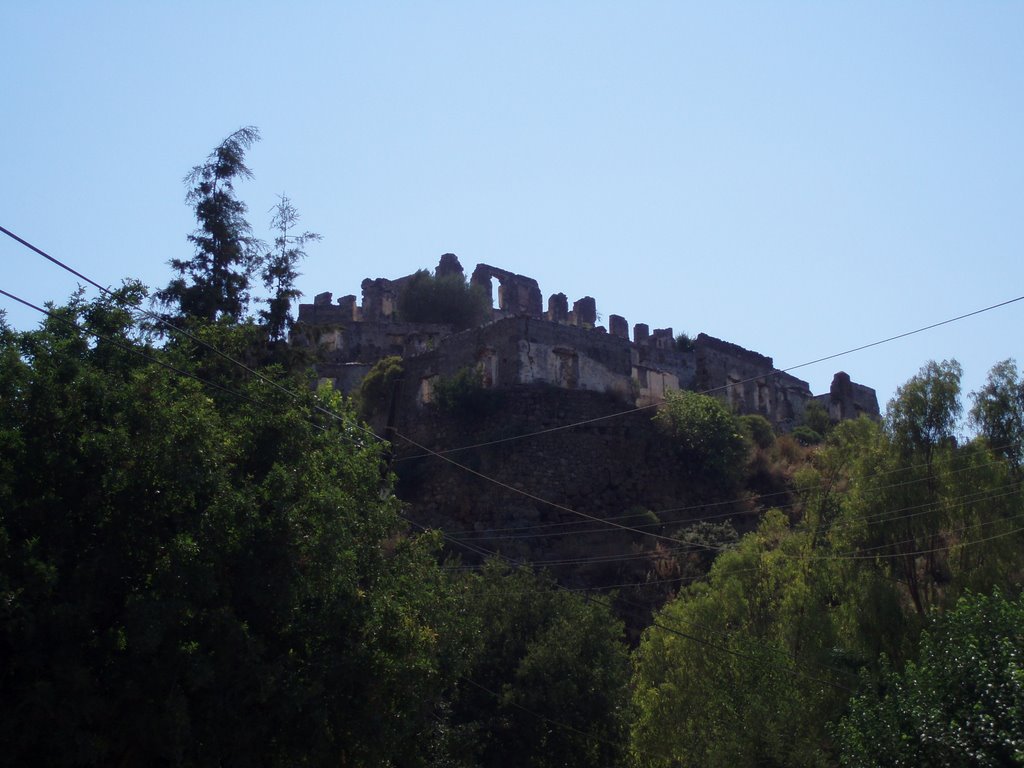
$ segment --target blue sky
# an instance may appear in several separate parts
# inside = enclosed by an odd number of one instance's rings
[[[263,2],[87,3],[41,1],[0,8],[2,105],[0,223],[106,285],[132,275],[157,288],[171,279],[167,260],[191,255],[186,236],[194,225],[181,178],[240,125],[257,125],[264,137],[247,158],[256,178],[238,187],[256,232],[265,236],[275,195],[286,192],[323,242],[311,245],[299,287],[305,292],[357,293],[363,277],[395,277],[435,265],[441,252],[455,252],[467,268],[483,261],[537,278],[543,292],[596,297],[599,312],[693,334],[704,331],[773,357],[777,367],[787,367],[1024,295],[1024,45],[1024,3],[793,3],[575,2],[267,3]],[[822,393],[840,368],[878,391],[881,405],[929,359],[957,358],[965,368],[964,390],[977,389],[991,364],[1011,356],[1024,363],[1024,301],[949,326],[794,372]],[[0,287],[35,302],[63,301],[76,281],[3,237]],[[39,318],[2,300],[13,325],[30,328]]]

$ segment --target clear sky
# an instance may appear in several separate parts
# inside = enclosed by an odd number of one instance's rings
[[[265,237],[276,194],[287,193],[322,242],[311,246],[299,285],[309,301],[318,292],[357,293],[363,277],[396,277],[436,265],[440,253],[456,252],[468,272],[480,261],[537,278],[543,294],[592,295],[600,313],[695,334],[702,331],[771,356],[781,369],[1024,295],[1024,4],[1004,2],[939,3],[433,2],[8,2],[0,7],[0,172],[0,223],[106,285],[132,275],[157,288],[171,279],[168,259],[192,255],[185,237],[194,225],[181,178],[226,136],[242,125],[256,125],[264,137],[247,158],[256,178],[238,187],[256,232]],[[1011,356],[1024,365],[1024,301],[949,326],[794,372],[821,394],[837,369],[878,390],[881,405],[929,359],[957,358],[965,368],[964,389],[977,389],[992,364]],[[65,300],[76,281],[7,238],[0,238],[0,287],[35,302]],[[15,327],[32,327],[39,317],[2,300]]]

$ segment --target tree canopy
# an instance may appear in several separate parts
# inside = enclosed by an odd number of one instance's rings
[[[37,332],[0,331],[0,428],[6,440],[0,464],[0,643],[6,660],[0,672],[0,736],[11,764],[59,765],[162,764],[183,765],[337,763],[380,764],[403,752],[415,753],[415,738],[423,728],[419,702],[436,697],[446,595],[429,540],[404,537],[394,498],[383,492],[378,449],[339,398],[289,383],[293,397],[256,381],[230,385],[231,393],[197,382],[194,372],[138,336],[122,303],[137,304],[144,294],[131,285],[109,298],[59,307]],[[324,418],[322,404],[339,416]]]

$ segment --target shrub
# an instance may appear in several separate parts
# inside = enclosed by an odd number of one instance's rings
[[[791,434],[794,440],[805,447],[820,444],[823,440],[822,435],[804,424],[795,428]]]
[[[774,430],[771,424],[765,417],[758,414],[750,414],[739,417],[739,421],[745,432],[754,444],[758,447],[764,449],[768,448],[775,442],[775,435]]]
[[[471,286],[460,275],[450,275],[438,278],[423,269],[415,273],[406,284],[398,299],[398,314],[400,319],[407,322],[448,324],[458,331],[481,325],[488,319],[491,309],[488,297],[480,290]]]
[[[737,417],[720,401],[714,397],[686,391],[669,392],[664,406],[655,419],[674,439],[677,449],[695,477],[699,477],[721,490],[732,488],[741,476],[748,451],[748,445]]]
[[[375,414],[381,413],[387,406],[388,401],[396,381],[401,379],[404,371],[401,358],[397,356],[390,356],[381,359],[374,365],[361,382],[359,392],[359,407],[360,413],[364,419],[368,420]]]
[[[492,410],[497,405],[498,393],[483,386],[482,372],[476,367],[467,367],[460,369],[452,378],[440,378],[434,386],[434,403],[442,410],[470,417],[482,415]]]
[[[805,426],[822,436],[826,435],[831,431],[832,425],[831,419],[826,409],[821,403],[816,400],[811,400],[807,405],[804,413],[803,424]]]
[[[694,350],[694,341],[687,333],[683,332],[676,336],[675,341],[677,350],[683,352],[690,352]]]

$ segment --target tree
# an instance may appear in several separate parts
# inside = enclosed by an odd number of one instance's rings
[[[487,297],[483,292],[469,284],[461,274],[453,274],[437,277],[424,270],[418,270],[403,288],[398,300],[398,314],[402,321],[420,323],[437,323],[451,325],[456,331],[482,325],[489,316],[491,310]]]
[[[436,538],[408,538],[382,475],[378,444],[357,424],[341,397],[325,389],[316,400],[302,376],[279,380],[290,394],[256,381],[228,381],[228,394],[187,376],[199,370],[174,350],[156,349],[132,327],[129,308],[145,299],[141,287],[131,286],[93,303],[76,297],[35,331],[18,333],[0,326],[0,565],[0,738],[9,765],[385,765],[394,760],[413,766],[421,734],[430,730],[425,703],[436,700],[446,676],[439,643],[456,613],[446,577],[435,564]]]
[[[974,594],[963,597],[951,613],[933,618],[928,629],[922,634],[919,661],[909,662],[901,672],[887,667],[877,684],[865,678],[865,691],[851,701],[850,711],[835,728],[843,765],[860,767],[925,765],[994,767],[1024,764],[1024,655],[1024,599],[1011,600],[997,592],[990,597]]]
[[[454,764],[490,768],[508,765],[512,755],[516,765],[531,768],[565,768],[620,764],[624,747],[628,694],[628,657],[622,640],[623,628],[604,604],[570,593],[526,569],[512,569],[493,560],[488,562],[480,575],[470,576],[465,583],[464,608],[469,624],[462,657],[470,660],[446,697],[443,726],[448,734],[447,751]]]
[[[875,510],[873,514],[883,518],[871,527],[870,550],[892,559],[893,574],[905,584],[918,614],[923,617],[938,597],[937,588],[944,579],[944,533],[956,523],[955,508],[948,504],[947,482],[956,452],[955,430],[961,413],[960,388],[961,366],[954,360],[940,362],[930,361],[898,391],[887,407],[885,427],[889,450],[879,455],[881,472],[899,472],[901,483],[895,484],[874,480],[867,483]],[[897,514],[905,510],[915,514]]]
[[[187,238],[196,250],[194,256],[189,260],[172,259],[170,263],[177,275],[168,286],[157,294],[157,301],[168,307],[174,307],[184,317],[194,317],[210,323],[223,316],[237,321],[246,313],[249,297],[250,279],[258,263],[260,246],[245,217],[247,206],[235,196],[235,180],[252,178],[252,173],[245,164],[245,154],[259,138],[258,128],[250,126],[237,130],[216,147],[203,164],[195,166],[185,178],[188,189],[186,201],[194,210],[199,227]]]
[[[828,756],[825,723],[837,713],[845,697],[841,688],[846,679],[829,665],[837,638],[829,610],[828,563],[806,559],[810,535],[791,530],[781,511],[768,511],[758,530],[742,538],[738,547],[717,556],[707,582],[688,586],[656,615],[634,655],[633,697],[634,713],[631,747],[635,764],[647,768],[693,765],[711,766],[826,765]]]
[[[988,375],[986,383],[980,390],[972,394],[973,405],[970,412],[970,420],[979,430],[993,451],[1006,458],[1014,469],[1019,471],[1024,461],[1024,380],[1020,377],[1014,360],[1008,359],[994,365]]]
[[[655,417],[655,421],[670,435],[685,468],[694,479],[707,484],[712,491],[725,492],[733,489],[742,475],[750,446],[743,436],[743,428],[735,415],[719,400],[713,397],[687,391],[668,392],[664,406]]]
[[[930,464],[936,450],[941,446],[951,444],[962,409],[960,398],[960,383],[962,368],[955,359],[940,362],[930,361],[904,385],[898,388],[886,411],[886,425],[895,445],[899,448],[904,458],[914,457]]]
[[[301,292],[294,286],[299,274],[296,269],[298,264],[306,255],[304,248],[307,242],[322,240],[319,234],[307,231],[300,234],[289,234],[299,221],[298,211],[286,195],[282,194],[274,210],[270,226],[278,232],[274,241],[274,250],[267,253],[263,260],[262,277],[264,285],[272,294],[266,301],[268,308],[260,313],[267,325],[270,340],[283,340],[292,324],[290,309],[292,301],[301,296]]]

